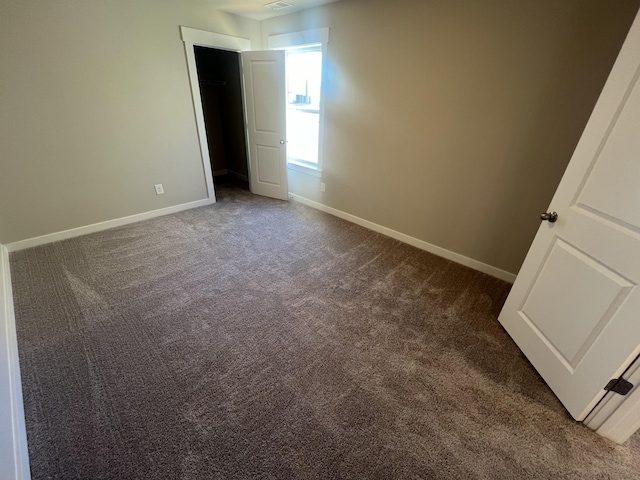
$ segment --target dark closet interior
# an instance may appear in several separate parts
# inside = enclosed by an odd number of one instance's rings
[[[240,53],[196,46],[194,48],[208,143],[209,152],[216,191],[223,184],[231,183],[248,188],[248,170],[240,69]]]

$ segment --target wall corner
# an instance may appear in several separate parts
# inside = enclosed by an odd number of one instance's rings
[[[0,245],[0,478],[4,479],[27,480],[31,479],[29,464],[25,422],[15,324],[8,251],[5,246]]]

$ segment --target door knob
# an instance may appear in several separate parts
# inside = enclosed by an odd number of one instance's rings
[[[553,223],[558,219],[558,215],[557,212],[553,212],[550,212],[542,213],[540,217],[542,221],[543,220],[550,221],[548,222]]]
[[[285,144],[285,140],[283,139],[281,139],[280,142],[280,144]]]

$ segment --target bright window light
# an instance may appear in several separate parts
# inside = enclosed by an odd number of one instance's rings
[[[286,53],[287,101],[287,153],[288,161],[300,164],[318,169],[319,128],[321,80],[322,74],[322,60],[321,45],[300,48],[288,49]]]

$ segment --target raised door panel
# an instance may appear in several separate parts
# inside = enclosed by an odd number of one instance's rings
[[[255,120],[255,130],[258,132],[279,135],[280,121],[278,117],[279,107],[277,103],[279,99],[278,96],[273,94],[273,85],[277,85],[278,81],[278,63],[275,61],[251,61],[251,73],[253,78],[252,87],[254,116]]]
[[[606,140],[597,155],[595,162],[577,199],[577,205],[631,230],[636,233],[640,232],[640,167],[640,89],[634,88],[607,136]]]
[[[257,166],[258,170],[257,174],[257,178],[260,183],[268,184],[276,186],[280,184],[280,174],[279,161],[280,153],[278,148],[268,146],[258,145],[256,149],[257,161]]]
[[[520,314],[569,374],[573,373],[595,341],[613,318],[635,285],[585,253],[557,238],[544,261],[539,275],[534,279],[530,292],[525,298]],[[578,318],[578,322],[566,322],[567,318]]]

